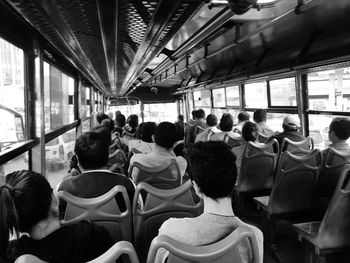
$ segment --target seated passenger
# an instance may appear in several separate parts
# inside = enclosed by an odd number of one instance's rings
[[[257,141],[258,135],[259,137],[259,132],[257,124],[249,121],[246,121],[242,129],[242,134],[243,140],[241,145],[237,147],[232,148],[232,152],[236,155],[236,165],[239,173],[240,169],[244,152],[247,142],[250,141],[257,143],[260,143]]]
[[[238,138],[242,137],[238,134],[232,131],[233,125],[233,118],[231,114],[229,113],[224,113],[221,118],[220,122],[219,127],[222,132],[217,133],[211,136],[210,139],[212,141],[223,141],[226,134],[230,137],[233,138]]]
[[[178,136],[177,137],[177,141],[185,139],[184,138],[184,128],[185,130],[184,123],[184,116],[182,115],[178,115],[178,119],[175,123],[175,124],[177,131]]]
[[[261,231],[254,226],[246,224],[234,215],[231,204],[231,199],[237,175],[237,170],[235,164],[235,159],[234,155],[226,144],[222,142],[199,142],[193,145],[189,152],[189,160],[192,173],[191,177],[195,191],[204,200],[204,213],[198,217],[192,218],[171,218],[164,222],[159,230],[159,235],[165,235],[184,243],[201,246],[214,243],[224,238],[237,228],[244,225],[249,227],[254,231],[258,245],[260,260],[261,263],[263,262],[263,236]],[[155,263],[164,262],[168,255],[168,251],[159,248]],[[241,245],[239,250],[242,254],[242,258],[249,262],[249,249],[248,245]]]
[[[99,126],[103,120],[108,118],[110,117],[103,112],[98,112],[96,116],[96,120],[98,124]]]
[[[197,134],[197,128],[198,126],[203,129],[207,128],[206,127],[206,124],[204,120],[205,116],[205,113],[203,109],[199,109],[192,112],[194,119],[194,124],[190,127],[185,135],[185,147],[188,147],[192,145],[195,141]]]
[[[250,117],[249,113],[248,113],[244,111],[243,111],[238,114],[238,124],[234,126],[233,132],[234,130],[234,132],[239,134],[242,135],[242,128],[244,124],[248,121],[249,121]]]
[[[130,140],[128,146],[130,152],[133,148],[139,152],[144,153],[148,153],[154,150],[155,145],[152,138],[154,135],[156,127],[156,123],[154,122],[147,122],[140,125],[139,124],[140,134],[140,140]]]
[[[284,138],[287,138],[295,142],[301,141],[306,138],[298,131],[298,122],[290,115],[286,115],[283,120],[282,127],[284,131],[280,133],[278,132],[269,138],[267,142],[271,141],[273,138],[277,139],[278,143],[279,143],[279,147],[282,151],[281,147]]]
[[[258,125],[259,131],[259,133],[266,137],[271,137],[274,133],[274,131],[266,125],[266,121],[267,115],[266,110],[262,109],[259,109],[254,111],[253,116],[254,122]]]
[[[177,131],[175,125],[169,122],[162,122],[156,127],[154,136],[155,140],[155,146],[153,151],[146,154],[134,154],[130,161],[130,167],[134,162],[138,162],[143,165],[147,167],[158,167],[165,166],[170,163],[171,159],[176,159],[180,169],[181,175],[183,176],[185,172],[187,166],[187,162],[183,157],[175,155],[172,148],[177,138]],[[131,176],[133,179],[139,174],[134,169]]]
[[[77,156],[79,168],[83,172],[76,176],[68,178],[61,183],[58,188],[58,191],[65,191],[71,193],[72,195],[84,198],[91,198],[101,196],[117,185],[121,185],[125,187],[130,200],[133,200],[133,198],[135,187],[132,181],[125,176],[111,172],[107,169],[107,165],[109,157],[109,150],[108,145],[101,135],[93,132],[88,132],[81,135],[76,141],[74,150]],[[123,212],[125,209],[125,204],[118,195],[116,201]],[[60,202],[60,214],[62,217],[65,210],[66,204],[62,199]]]
[[[129,140],[134,139],[136,134],[137,129],[139,124],[138,117],[136,114],[133,114],[128,117],[127,124],[124,126],[121,141],[124,145],[128,146]]]
[[[202,132],[197,135],[195,142],[204,141],[208,141],[209,139],[213,134],[221,132],[216,126],[218,121],[216,116],[213,114],[209,114],[206,119],[207,128]]]
[[[329,139],[332,143],[328,146],[337,150],[344,151],[350,151],[350,147],[347,141],[349,139],[350,135],[350,121],[348,118],[342,117],[337,117],[332,120],[332,121],[329,127],[329,131],[328,136],[329,134]]]
[[[116,111],[115,123],[115,127],[113,132],[117,132],[119,136],[120,137],[121,137],[123,133],[123,129],[126,123],[126,119],[124,115],[120,113],[118,115]]]
[[[37,173],[25,170],[22,170],[11,173],[6,176],[6,183],[0,186],[0,224],[1,229],[0,236],[0,256],[11,261],[24,254],[32,254],[47,262],[87,262],[97,257],[109,249],[114,244],[108,232],[101,226],[96,225],[87,221],[83,221],[76,224],[61,226],[58,216],[58,201],[55,197],[49,184],[45,177]],[[16,240],[10,242],[9,248],[9,234],[18,233],[26,233]]]

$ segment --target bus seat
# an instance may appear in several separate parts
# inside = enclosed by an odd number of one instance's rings
[[[170,252],[170,254],[167,259],[167,263],[172,263],[199,262],[203,263],[228,262],[233,262],[242,263],[247,261],[243,259],[240,253],[239,245],[243,242],[249,242],[251,249],[251,259],[247,262],[256,263],[260,262],[257,242],[252,230],[245,226],[239,227],[229,235],[223,239],[213,244],[202,246],[196,246],[182,243],[167,236],[157,236],[152,242],[147,259],[147,263],[153,263],[156,257],[159,248],[163,248]]]
[[[264,134],[259,133],[258,138],[257,137],[258,142],[265,143],[267,142],[270,137],[268,136],[262,135]]]
[[[244,198],[248,196],[251,197],[269,194],[272,187],[275,170],[279,151],[278,143],[275,138],[266,144],[256,144],[252,142],[248,142],[243,155],[242,162],[235,189],[235,196],[234,201],[236,202],[238,209],[238,213],[243,214],[244,212]]]
[[[162,166],[156,167],[149,167],[145,166],[138,162],[133,162],[130,166],[129,173],[129,177],[132,178],[136,185],[142,182],[145,182],[157,188],[164,189],[169,189],[179,187],[182,183],[182,178],[181,174],[180,169],[176,160],[177,159],[171,159],[170,163]],[[134,171],[134,176],[133,174]]]
[[[123,174],[127,174],[126,172],[128,164],[128,160],[123,150],[119,149],[118,149],[112,154],[110,154],[108,164],[108,168],[111,172],[115,172]]]
[[[157,236],[158,230],[164,221],[172,217],[176,217],[180,218],[185,217],[194,217],[200,215],[203,210],[203,201],[201,200],[197,203],[195,203],[191,190],[192,186],[191,182],[189,181],[174,189],[158,189],[146,183],[142,183],[138,184],[135,193],[133,203],[134,242],[136,250],[141,261],[146,258],[149,246],[153,238]],[[144,206],[140,207],[138,204],[139,197],[142,192],[146,192],[146,198]]]
[[[196,126],[196,130],[195,134],[197,135],[205,130],[204,128],[203,128],[199,125]]]
[[[234,138],[230,137],[227,133],[226,135],[225,133],[223,141],[232,149],[232,148],[240,146],[242,144],[242,140],[241,136],[240,138]]]
[[[329,148],[325,150],[323,166],[322,166],[317,186],[316,186],[314,206],[316,214],[323,216],[325,212],[336,187],[338,183],[341,173],[343,169],[346,164],[350,164],[350,152],[340,151],[333,148]]]
[[[308,137],[300,141],[293,141],[287,138],[283,138],[283,140],[281,146],[281,152],[288,151],[296,155],[303,154],[305,154],[311,150],[313,150],[314,146],[313,141],[311,137]]]
[[[130,263],[139,263],[139,261],[134,248],[131,243],[130,243],[126,241],[120,241],[114,245],[104,253],[100,256],[95,259],[91,260],[86,263],[115,263],[117,259],[121,257],[123,255],[128,255]],[[30,254],[25,254],[16,259],[15,263],[46,263],[48,262],[42,260],[35,256]]]
[[[276,219],[293,217],[306,214],[311,212],[313,196],[317,182],[320,168],[322,164],[322,153],[317,149],[305,155],[301,156],[294,155],[288,152],[283,152],[279,168],[276,172],[276,177],[269,197],[255,197],[254,199],[257,204],[259,210],[261,210],[267,219],[267,229],[265,230],[268,241],[274,246],[275,244],[275,221]]]
[[[184,140],[180,140],[176,142],[173,146],[173,150],[176,156],[184,156],[184,151],[183,153],[184,147]]]
[[[67,192],[63,191],[58,191],[58,197],[66,201],[67,203],[67,207],[65,213],[65,217],[62,223],[67,224],[75,223],[85,219],[103,225],[108,231],[115,242],[122,240],[132,241],[132,225],[131,204],[128,195],[124,186],[117,185],[105,194],[95,198],[82,198],[74,196]],[[118,193],[122,195],[126,205],[126,210],[121,213],[115,198]]]
[[[341,252],[345,251],[350,252],[350,205],[350,165],[345,165],[340,177],[339,182],[337,185],[326,212],[321,222],[320,221],[297,224],[293,225],[298,234],[298,239],[304,243],[307,255],[305,258],[317,258],[318,262],[326,262],[326,258],[327,254]]]

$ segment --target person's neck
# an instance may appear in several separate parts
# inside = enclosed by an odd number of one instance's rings
[[[107,166],[103,166],[103,167],[91,169],[85,169],[81,167],[80,166],[81,172],[86,172],[100,170],[108,170]]]
[[[154,151],[162,151],[171,152],[172,150],[172,148],[168,149],[158,145],[155,143],[155,147]]]
[[[230,197],[220,198],[215,201],[214,199],[207,197],[203,195],[204,207],[204,213],[209,213],[226,216],[234,216],[234,213],[232,208],[231,199]]]
[[[347,140],[341,140],[337,138],[335,138],[332,140],[332,144],[346,144],[347,142]]]
[[[55,231],[60,228],[60,223],[58,218],[51,216],[50,216],[46,219],[41,221],[33,227],[32,231],[29,233],[31,238],[39,240],[49,235]]]

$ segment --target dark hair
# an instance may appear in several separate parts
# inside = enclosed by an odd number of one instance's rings
[[[108,145],[111,144],[112,140],[111,135],[111,131],[109,127],[102,125],[97,125],[99,126],[95,126],[92,130],[92,132],[99,134],[101,138],[105,140]]]
[[[96,118],[96,122],[97,120],[98,124],[102,124],[100,123],[105,119],[109,118],[109,116],[102,112],[98,112],[100,113],[97,113]]]
[[[262,109],[259,109],[255,110],[253,114],[253,118],[256,123],[265,122],[266,120],[267,115],[266,110]]]
[[[171,149],[174,144],[177,140],[177,131],[176,127],[173,123],[167,122],[162,122],[156,127],[155,132],[155,143],[160,146],[167,149]]]
[[[116,114],[115,121],[116,126],[120,128],[124,127],[126,123],[126,119],[124,115],[122,114]]]
[[[111,133],[114,129],[114,123],[112,119],[108,118],[105,118],[107,119],[102,120],[101,125],[107,127],[109,130],[110,128]]]
[[[249,113],[248,113],[244,111],[243,111],[238,114],[238,118],[239,122],[242,122],[247,121],[251,118],[250,117]]]
[[[233,124],[233,118],[231,114],[229,113],[224,113],[221,118],[220,123],[219,125],[221,130],[225,132],[230,131],[232,130]]]
[[[94,132],[87,132],[79,136],[75,143],[75,148],[74,150],[77,155],[79,164],[85,169],[99,169],[107,165],[109,157],[109,144],[107,144],[106,140],[102,134]]]
[[[242,137],[243,137],[245,141],[256,141],[257,138],[253,135],[253,132],[257,132],[258,131],[258,127],[257,124],[249,121],[248,121],[243,125],[242,130]]]
[[[208,197],[214,199],[228,197],[232,196],[232,194],[236,180],[237,174],[237,170],[235,162],[235,156],[224,142],[220,141],[210,141],[206,142],[199,142],[194,144],[189,150],[189,162],[191,169],[191,177],[196,183],[200,189],[200,191]]]
[[[182,115],[178,115],[178,120],[180,121],[184,121],[184,116]]]
[[[192,113],[193,117],[197,119],[200,119],[205,118],[205,113],[203,109],[199,109],[193,112]]]
[[[196,110],[194,110],[190,113],[192,114],[192,118],[194,119],[196,114]]]
[[[26,170],[21,170],[8,174],[6,177],[6,183],[0,186],[0,255],[6,257],[6,253],[8,245],[9,234],[14,232],[30,232],[35,225],[49,216],[52,198],[52,190],[46,178],[35,172]]]
[[[136,129],[139,124],[138,117],[136,114],[133,114],[129,116],[128,119],[128,124],[133,130]]]
[[[330,131],[334,131],[335,134],[338,139],[343,140],[347,140],[350,136],[350,121],[348,118],[342,117],[335,117],[330,124],[329,129]]]
[[[140,138],[145,142],[152,143],[152,135],[154,135],[156,127],[156,123],[154,122],[145,122],[147,123],[142,123],[140,129]]]
[[[217,117],[213,114],[209,114],[206,119],[206,122],[208,126],[213,127],[211,126],[216,126],[218,121]]]

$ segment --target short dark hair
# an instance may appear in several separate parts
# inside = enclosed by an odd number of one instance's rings
[[[195,111],[194,110],[193,117],[199,119],[205,118],[205,113],[203,109],[199,109]]]
[[[196,183],[200,189],[200,191],[208,197],[215,200],[218,198],[231,197],[232,195],[237,175],[237,170],[235,162],[236,158],[227,145],[221,141],[209,141],[207,142],[199,142],[194,144],[189,150],[189,164],[191,168],[191,177]]]
[[[250,118],[250,116],[248,112],[243,111],[238,114],[238,118],[239,122],[241,122],[248,121]]]
[[[192,115],[193,120],[195,118],[196,110],[193,110],[191,113]]]
[[[262,109],[259,109],[255,110],[253,114],[253,118],[256,123],[265,122],[266,120],[267,114],[266,110]]]
[[[92,130],[92,132],[99,134],[100,134],[100,137],[104,139],[108,145],[112,143],[111,131],[109,127],[102,125],[97,125],[99,126],[95,126]]]
[[[229,113],[224,113],[221,118],[220,120],[220,124],[219,125],[221,130],[225,132],[230,131],[232,130],[233,124],[233,118],[231,114]]]
[[[142,140],[142,141],[150,143],[152,143],[152,135],[154,135],[156,127],[156,123],[154,122],[145,122],[140,125],[140,136]]]
[[[109,116],[102,112],[98,112],[100,113],[97,113],[96,118],[96,122],[97,120],[98,124],[102,124],[100,123],[105,119],[109,118]]]
[[[128,124],[132,129],[136,129],[139,124],[138,116],[135,114],[133,114],[129,116],[128,119]]]
[[[248,121],[243,125],[242,130],[242,137],[243,137],[245,141],[256,141],[257,138],[251,133],[256,132],[259,130],[257,124],[249,121]]]
[[[5,256],[8,244],[9,237],[9,233],[15,230],[15,232],[30,232],[35,225],[49,216],[53,211],[50,210],[52,198],[52,189],[45,177],[35,172],[27,170],[21,170],[7,174],[5,184],[0,186],[0,220],[1,224],[0,229],[0,255]],[[58,217],[58,213],[53,215]]]
[[[178,115],[178,120],[180,121],[184,121],[184,116],[182,115]]]
[[[334,131],[335,135],[341,140],[347,140],[350,136],[350,121],[348,118],[344,117],[335,117],[330,124],[329,129],[330,131]]]
[[[167,149],[171,149],[176,141],[177,141],[177,131],[176,127],[173,123],[167,122],[162,122],[156,127],[155,132],[155,143],[160,146]]]
[[[75,148],[74,150],[77,155],[79,164],[85,169],[99,169],[107,165],[109,157],[109,144],[107,144],[106,140],[103,135],[95,132],[87,132],[79,136],[75,143]]]
[[[108,118],[105,118],[107,119],[102,120],[101,125],[107,127],[109,130],[110,128],[111,133],[114,129],[114,123],[112,119]]]
[[[126,122],[126,119],[124,115],[122,114],[116,114],[115,121],[116,126],[121,128],[125,126]]]
[[[217,117],[213,114],[209,114],[206,119],[206,122],[208,126],[213,127],[211,126],[216,126],[218,122],[218,121]]]

